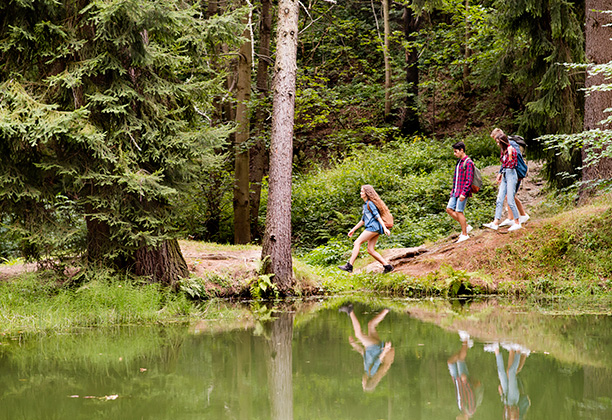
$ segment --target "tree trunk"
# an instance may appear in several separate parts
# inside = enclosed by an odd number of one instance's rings
[[[251,82],[252,46],[250,39],[240,47],[237,76],[237,99],[236,116],[237,130],[235,136],[235,147],[234,198],[233,202],[234,214],[234,244],[248,244],[251,240],[249,202],[249,153],[248,142],[250,135],[249,113],[248,104],[250,100]],[[243,35],[248,38],[250,34],[247,28]]]
[[[293,420],[293,414],[292,363],[292,344],[293,322],[293,314],[289,313],[281,313],[278,319],[274,320],[270,326],[268,345],[268,386],[270,398],[272,420]]]
[[[612,61],[612,28],[605,26],[611,22],[608,15],[597,11],[606,10],[612,10],[612,0],[586,0],[585,50],[588,64],[603,64]],[[601,129],[610,129],[609,125],[605,126],[599,123],[607,116],[603,111],[612,106],[612,91],[594,91],[585,97],[584,130]],[[612,178],[612,160],[604,158],[595,166],[583,168],[582,180],[586,181]],[[606,83],[603,75],[587,76],[585,88]],[[596,150],[590,150],[586,146],[582,151],[583,162],[590,153],[596,153]],[[590,190],[587,186],[581,192],[581,200],[590,194]]]
[[[465,8],[465,18],[464,22],[465,26],[464,37],[464,53],[463,76],[463,92],[465,96],[470,90],[469,75],[470,73],[468,61],[470,56],[469,41],[469,0],[465,0],[464,6]]]
[[[385,107],[384,114],[385,120],[388,118],[391,112],[391,68],[389,56],[390,36],[389,9],[389,0],[382,0],[382,1],[384,32],[384,43],[383,48],[385,72]]]
[[[408,135],[416,133],[420,131],[420,127],[418,111],[418,88],[419,80],[418,57],[418,52],[416,48],[413,44],[416,40],[414,34],[418,29],[418,21],[412,9],[408,6],[404,6],[403,21],[404,36],[409,45],[406,51],[406,79],[407,85],[406,100],[406,104],[401,123],[401,130],[404,135]]]
[[[102,222],[92,218],[89,216],[85,216],[87,232],[86,246],[87,248],[87,261],[94,264],[106,260],[105,256],[110,249],[109,243],[110,239],[110,228],[107,223]],[[86,212],[90,215],[93,211],[91,206],[87,206]]]
[[[274,94],[270,154],[269,190],[265,232],[262,247],[263,272],[267,274],[274,274],[273,280],[281,293],[289,293],[293,282],[291,251],[291,194],[294,116],[297,64],[297,46],[299,5],[298,0],[279,0],[278,11],[279,9],[276,58],[273,85]]]
[[[135,254],[134,273],[139,276],[149,277],[151,282],[157,282],[174,288],[180,279],[189,276],[188,267],[182,255],[178,241],[174,239],[165,241],[156,249],[145,247],[138,249]]]
[[[269,93],[269,82],[268,71],[270,60],[270,47],[272,22],[271,7],[271,0],[261,0],[261,18],[259,36],[259,43],[258,66],[256,80],[256,85],[260,104],[257,108],[255,114],[255,141],[250,151],[251,166],[250,171],[250,209],[251,231],[252,239],[258,239],[262,236],[259,227],[259,212],[261,192],[261,185],[266,167],[266,150],[264,138],[265,134],[265,108],[262,103]]]

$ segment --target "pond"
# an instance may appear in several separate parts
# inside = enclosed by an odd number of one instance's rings
[[[253,419],[432,419],[612,419],[612,318],[608,315],[571,315],[524,309],[514,304],[489,300],[467,304],[444,301],[401,301],[365,300],[361,302],[334,299],[293,305],[287,311],[273,312],[260,308],[254,312],[245,307],[211,309],[216,319],[189,326],[159,327],[124,327],[108,330],[86,330],[60,334],[0,337],[0,419]]]

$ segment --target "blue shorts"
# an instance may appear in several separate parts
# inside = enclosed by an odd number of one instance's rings
[[[448,203],[447,208],[449,208],[457,212],[462,213],[463,213],[468,199],[467,197],[462,201],[459,200],[459,197],[451,197]]]

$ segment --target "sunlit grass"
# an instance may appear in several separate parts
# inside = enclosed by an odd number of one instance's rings
[[[157,285],[145,285],[104,277],[93,280],[76,289],[64,288],[35,274],[29,274],[16,277],[0,284],[0,332],[38,332],[50,330],[67,330],[77,327],[92,327],[158,323],[184,321],[197,312],[195,306],[182,294],[172,292]]]

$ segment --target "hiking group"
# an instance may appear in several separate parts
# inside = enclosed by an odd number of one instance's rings
[[[496,203],[494,221],[482,225],[487,228],[497,230],[504,226],[509,226],[508,232],[519,230],[529,218],[522,204],[516,195],[523,179],[527,173],[527,166],[523,158],[521,148],[517,140],[522,141],[521,137],[508,137],[500,128],[495,128],[490,134],[500,149],[500,158],[501,166],[496,178],[499,188]],[[480,176],[472,160],[467,156],[464,142],[457,142],[452,146],[454,155],[458,160],[455,168],[451,196],[446,209],[447,213],[460,224],[462,230],[457,242],[462,242],[469,239],[469,233],[473,228],[467,224],[464,212],[468,197],[472,197],[472,192],[477,192],[480,187]],[[505,201],[508,205],[508,218],[501,221]],[[478,178],[478,183],[474,182]]]
[[[495,141],[500,149],[500,159],[501,165],[497,178],[499,188],[496,204],[494,220],[482,226],[497,231],[500,227],[509,226],[509,232],[520,229],[529,218],[521,202],[516,196],[522,180],[526,176],[527,166],[522,155],[521,146],[517,141],[523,142],[519,136],[509,137],[499,128],[495,128],[490,135]],[[360,196],[364,201],[361,220],[347,233],[350,238],[360,227],[365,226],[364,230],[355,240],[349,261],[338,268],[348,272],[353,272],[353,265],[359,254],[361,245],[367,241],[367,252],[383,266],[383,274],[393,271],[394,267],[379,253],[374,249],[380,234],[391,235],[389,230],[393,225],[393,218],[388,208],[378,194],[371,185],[362,185],[360,192]],[[483,186],[480,173],[466,153],[465,143],[458,142],[452,145],[454,156],[458,159],[454,170],[453,185],[446,210],[449,215],[461,225],[461,231],[457,243],[468,240],[472,227],[467,223],[464,212],[468,199]],[[501,221],[504,202],[508,202],[508,219]]]

